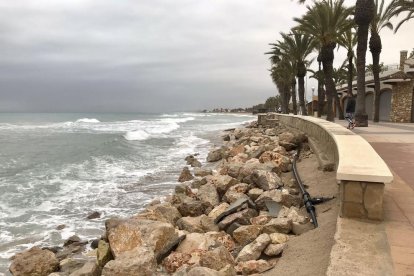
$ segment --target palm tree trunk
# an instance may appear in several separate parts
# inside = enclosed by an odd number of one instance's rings
[[[291,91],[292,95],[293,114],[296,115],[297,115],[297,107],[296,90],[296,82],[295,78],[293,78],[292,83]]]
[[[334,50],[336,45],[337,44],[333,43],[328,45],[324,45],[321,50],[322,58],[323,70],[325,78],[325,82],[327,101],[327,120],[334,122],[333,103],[333,97],[336,92],[335,84],[333,78],[333,70]]]
[[[372,53],[373,63],[374,88],[375,93],[374,94],[374,112],[373,121],[375,122],[379,122],[380,97],[380,80],[379,76],[380,70],[379,65],[380,55],[382,48],[381,38],[380,37],[378,33],[371,33],[371,36],[369,44],[371,53]]]
[[[352,95],[352,91],[353,73],[353,57],[352,53],[348,52],[348,81],[347,79],[348,85],[348,94],[351,95]]]
[[[305,88],[304,81],[304,77],[298,77],[298,81],[299,87],[298,86],[299,97],[299,101],[300,107],[302,114],[302,115],[307,116],[307,114],[304,97],[304,92]]]
[[[338,94],[336,90],[336,86],[335,88],[334,97],[337,109],[337,112],[339,112],[338,117],[339,120],[343,120],[345,119],[344,116],[343,108],[342,108]]]
[[[323,82],[319,77],[318,82],[318,117],[321,117],[323,113],[325,98],[325,94],[323,88]],[[322,72],[321,66],[321,62],[318,56],[319,71],[317,72]]]
[[[373,18],[375,10],[375,5],[374,0],[357,0],[356,2],[354,19],[356,24],[358,25],[357,36],[358,43],[357,46],[357,96],[356,111],[355,118],[356,126],[363,127],[368,127],[368,115],[366,114],[365,103],[365,72],[366,56],[368,36],[368,31],[370,23]]]

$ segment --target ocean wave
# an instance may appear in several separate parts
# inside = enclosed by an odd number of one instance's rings
[[[138,130],[134,131],[130,131],[123,135],[123,137],[127,140],[132,141],[139,140],[137,141],[144,140],[145,140],[149,138],[150,136],[151,135],[142,130]]]
[[[93,118],[89,119],[91,118],[82,118],[77,120],[76,119],[75,123],[98,123],[101,122],[97,119]]]

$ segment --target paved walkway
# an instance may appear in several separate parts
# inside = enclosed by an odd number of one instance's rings
[[[369,122],[369,127],[365,128],[355,128],[354,132],[360,135],[367,140],[388,165],[394,175],[394,181],[390,185],[386,185],[384,199],[384,221],[386,225],[386,231],[393,261],[395,275],[409,275],[414,276],[414,124],[378,123]],[[346,126],[346,121],[335,121],[336,123]]]

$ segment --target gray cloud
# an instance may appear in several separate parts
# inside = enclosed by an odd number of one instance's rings
[[[269,66],[268,57],[262,54],[269,49],[268,43],[277,40],[279,31],[288,31],[294,24],[292,17],[301,15],[306,8],[293,1],[285,0],[281,1],[267,0],[250,1],[232,0],[195,1],[185,0],[170,1],[164,0],[121,1],[111,0],[24,0],[16,1],[0,0],[0,99],[0,111],[129,111],[191,110],[225,106],[231,107],[248,106],[261,102],[277,92],[266,71]],[[395,36],[384,30],[383,57],[384,63],[397,63],[399,49],[409,49],[414,44],[407,30],[414,25],[411,21]],[[342,62],[346,55],[340,51],[336,57]],[[308,87],[314,86],[313,82],[309,80]]]

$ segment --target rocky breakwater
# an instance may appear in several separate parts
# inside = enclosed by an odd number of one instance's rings
[[[186,158],[187,163],[191,168],[185,167],[179,177],[180,184],[175,187],[175,193],[162,201],[156,200],[135,216],[126,219],[112,218],[105,222],[106,231],[104,235],[92,243],[93,251],[83,253],[86,243],[75,237],[65,243],[63,248],[53,249],[36,247],[14,256],[10,268],[13,275],[82,275],[86,276],[105,275],[140,275],[144,276],[163,275],[191,276],[212,275],[222,276],[247,275],[264,272],[275,266],[289,243],[289,238],[293,235],[299,235],[313,228],[308,217],[304,216],[301,199],[291,172],[292,167],[291,162],[292,150],[302,147],[302,158],[310,154],[306,136],[301,133],[294,133],[280,127],[270,129],[258,128],[253,124],[246,128],[228,130],[223,138],[225,145],[208,153],[207,161],[215,165],[203,166],[193,155]]]

